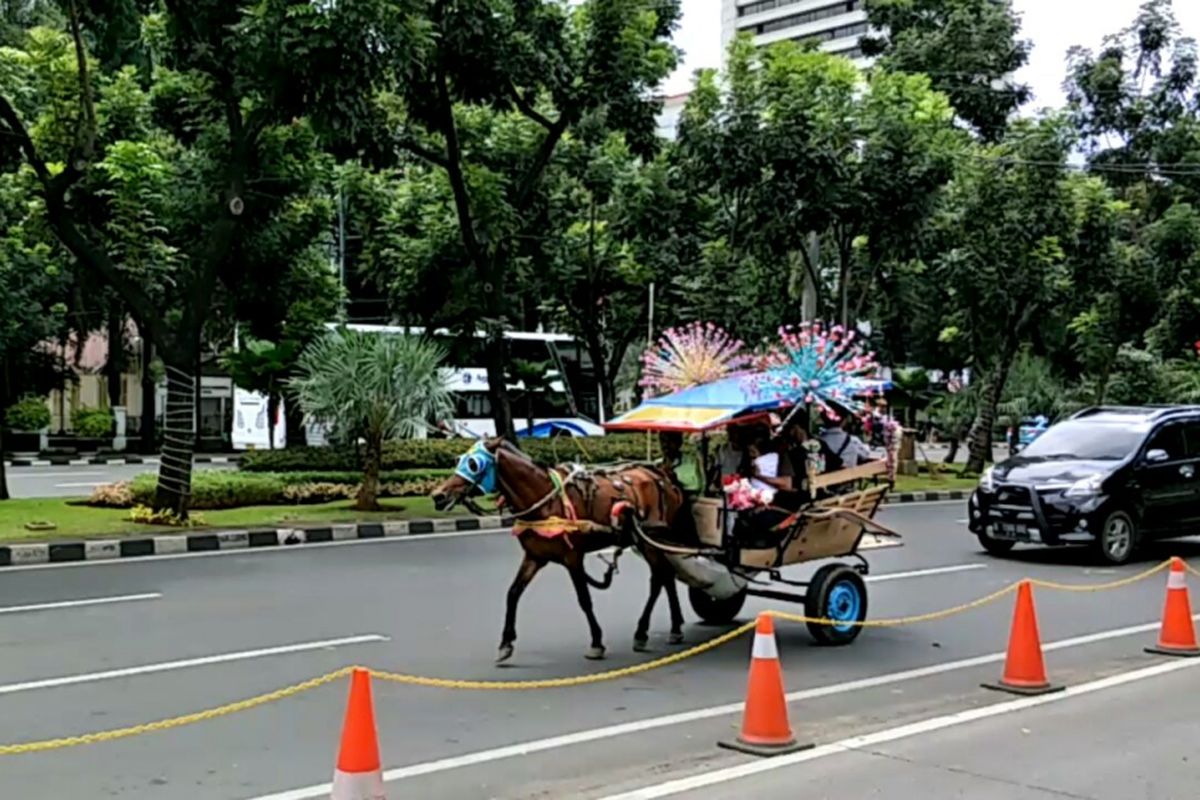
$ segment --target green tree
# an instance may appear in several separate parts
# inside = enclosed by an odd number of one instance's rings
[[[1019,38],[1020,20],[1011,3],[992,0],[867,0],[868,21],[883,34],[863,38],[863,54],[878,57],[877,66],[886,71],[927,74],[934,89],[947,95],[958,115],[986,141],[997,141],[1003,134],[1011,117],[1030,96],[1029,87],[1012,78],[1029,61],[1030,42]]]
[[[410,3],[368,3],[372,12],[356,35],[328,46],[338,48],[341,93],[351,98],[329,108],[351,118],[339,124],[347,139],[374,140],[379,151],[399,153],[425,166],[431,178],[421,189],[434,197],[440,213],[447,188],[468,275],[447,280],[472,284],[479,299],[463,331],[482,326],[489,332],[485,358],[497,431],[512,433],[512,414],[505,382],[506,356],[502,327],[513,322],[521,236],[528,235],[539,216],[541,180],[566,134],[587,118],[599,115],[613,130],[625,130],[637,150],[653,146],[656,105],[650,92],[675,67],[675,51],[667,39],[678,16],[678,0],[589,0],[571,5],[549,0],[482,0],[472,3],[426,0]],[[307,7],[282,21],[281,53],[293,67],[290,81],[303,95],[326,65],[313,41],[328,42],[329,17],[344,13],[337,5]]]
[[[761,51],[743,37],[731,44],[724,86],[714,73],[702,73],[682,118],[677,160],[685,174],[685,192],[702,195],[708,241],[699,248],[699,267],[684,276],[685,289],[699,310],[718,312],[718,319],[752,340],[768,334],[784,320],[793,320],[805,313],[800,307],[806,291],[815,296],[807,312],[853,324],[884,277],[916,251],[922,224],[934,210],[939,192],[949,179],[961,137],[952,127],[952,112],[945,97],[931,90],[926,77],[884,72],[863,76],[848,60],[783,42]]]
[[[1074,229],[1074,201],[1065,163],[1071,144],[1071,130],[1058,118],[1016,123],[1002,143],[976,149],[955,177],[936,225],[939,233],[938,279],[948,287],[949,299],[942,339],[970,362],[977,380],[982,382],[967,467],[978,473],[990,456],[992,428],[1012,363],[1031,332],[1055,306],[1070,285],[1067,248],[1071,246]]]
[[[245,256],[253,236],[290,208],[295,194],[312,190],[311,183],[297,179],[289,141],[313,141],[292,100],[282,70],[270,61],[279,27],[269,15],[287,10],[255,6],[255,17],[245,17],[242,5],[212,0],[184,4],[169,0],[146,11],[122,2],[122,11],[137,10],[137,23],[125,27],[145,35],[126,55],[137,63],[122,65],[115,49],[105,48],[103,64],[87,56],[87,41],[107,42],[116,18],[67,0],[69,37],[42,28],[29,31],[27,51],[10,55],[0,71],[0,129],[10,161],[18,154],[32,172],[50,229],[89,279],[115,293],[165,366],[168,387],[165,440],[155,505],[185,515],[190,483],[196,377],[213,311],[225,290],[234,298],[255,264]]]
[[[269,448],[275,449],[275,421],[287,376],[294,368],[299,357],[301,348],[294,339],[277,343],[248,337],[240,349],[227,351],[222,357],[221,364],[238,387],[265,395],[268,399],[268,436]]]
[[[39,206],[26,202],[26,176],[3,172],[0,176],[0,409],[6,409],[23,394],[31,392],[41,396],[49,388],[36,379],[46,372],[45,355],[36,346],[50,339],[62,323],[68,284],[59,265],[60,253],[36,236],[37,229],[44,224]],[[0,501],[9,497],[3,460],[5,420],[0,419]]]
[[[364,472],[356,507],[360,510],[378,510],[378,484],[384,442],[391,437],[413,437],[452,414],[452,396],[440,365],[445,355],[440,347],[419,337],[376,335],[341,329],[316,340],[302,353],[290,389],[307,416],[363,440]]]

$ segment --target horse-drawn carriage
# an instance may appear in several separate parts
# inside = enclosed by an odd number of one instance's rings
[[[735,524],[735,510],[723,491],[688,497],[669,466],[649,462],[602,467],[565,464],[552,467],[535,462],[508,441],[480,441],[460,458],[454,474],[433,493],[434,505],[443,511],[461,502],[473,507],[472,495],[497,495],[512,518],[524,558],[509,589],[498,662],[513,656],[517,605],[526,586],[546,563],[562,564],[568,571],[592,638],[587,658],[603,658],[605,649],[588,588],[609,588],[616,558],[602,581],[591,578],[584,567],[584,555],[612,548],[635,547],[650,567],[650,594],[633,636],[636,651],[646,648],[652,610],[660,593],[668,595],[671,623],[668,645],[683,643],[682,616],[676,592],[676,579],[686,584],[694,611],[706,622],[727,623],[737,615],[748,595],[803,603],[813,637],[826,644],[845,644],[857,637],[867,611],[866,566],[861,550],[898,545],[898,535],[872,520],[890,486],[888,463],[881,460],[823,474],[810,459],[805,461],[802,501],[783,514],[776,508],[768,530]],[[606,425],[609,430],[690,433],[699,436],[703,463],[708,464],[708,435],[728,425],[783,418],[799,409],[839,402],[854,406],[854,394],[864,390],[874,363],[853,345],[854,334],[806,326],[781,331],[782,348],[761,356],[761,369],[716,374],[709,368],[736,345],[712,326],[696,324],[670,343],[669,349],[685,340],[695,347],[701,379],[685,375],[682,389],[648,401]],[[785,567],[835,557],[855,560],[824,565],[806,582],[783,575]],[[744,507],[737,511],[745,522],[753,508]]]
[[[899,535],[873,520],[890,487],[888,460],[873,460],[853,467],[818,474],[815,459],[806,461],[808,500],[756,535],[734,521],[748,512],[732,510],[726,494],[712,490],[690,500],[698,543],[686,547],[648,534],[640,535],[642,547],[660,549],[689,590],[689,599],[696,614],[707,623],[724,623],[733,620],[749,595],[804,604],[805,616],[829,622],[808,624],[811,634],[822,644],[847,644],[857,637],[867,613],[867,592],[864,578],[870,567],[860,551],[900,545]],[[754,389],[753,378],[735,376],[648,401],[605,426],[614,431],[681,432],[698,436],[701,459],[708,464],[708,436],[722,428],[786,416],[799,410],[788,397],[766,396]],[[853,559],[853,563],[838,561],[821,566],[811,578],[801,582],[785,576],[782,569],[806,562],[840,558]]]

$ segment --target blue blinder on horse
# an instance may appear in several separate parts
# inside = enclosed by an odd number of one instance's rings
[[[497,465],[496,456],[486,448],[482,442],[477,442],[472,448],[460,457],[454,473],[478,488],[485,494],[491,494],[496,491],[497,475]]]

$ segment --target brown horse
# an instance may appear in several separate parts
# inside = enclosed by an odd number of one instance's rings
[[[499,492],[516,523],[514,529],[525,555],[507,595],[507,606],[497,663],[505,661],[514,653],[516,610],[523,591],[542,567],[551,562],[563,565],[568,571],[590,629],[591,645],[585,656],[590,659],[602,659],[605,651],[601,630],[593,610],[589,586],[604,589],[611,583],[613,566],[603,581],[594,580],[584,570],[584,555],[611,547],[623,548],[635,542],[634,526],[650,531],[671,527],[684,503],[682,491],[656,467],[638,465],[593,472],[579,467],[560,466],[552,469],[539,465],[510,443],[499,438],[478,443],[460,458],[455,473],[431,494],[436,508],[446,510],[462,500],[471,506],[471,494]],[[651,572],[650,596],[635,631],[634,650],[644,650],[648,641],[649,620],[660,591],[666,589],[671,613],[670,644],[682,643],[682,616],[672,567],[654,547],[641,547]]]

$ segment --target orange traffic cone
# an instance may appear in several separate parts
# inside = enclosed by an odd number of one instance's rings
[[[808,749],[814,746],[810,743],[798,744],[790,727],[772,617],[764,612],[758,616],[750,669],[747,695],[741,731],[736,740],[718,742],[719,746],[755,755],[768,756]]]
[[[1146,648],[1146,652],[1174,656],[1193,657],[1200,656],[1185,577],[1185,565],[1179,557],[1173,557],[1168,578],[1166,598],[1162,622],[1157,646]]]
[[[1019,586],[1004,671],[999,682],[982,684],[985,688],[1025,695],[1037,695],[1061,690],[1065,687],[1051,685],[1047,679],[1036,618],[1032,587],[1028,581],[1022,581]]]
[[[379,751],[374,716],[369,671],[356,667],[352,673],[350,691],[337,763],[332,784],[331,800],[385,800]]]

